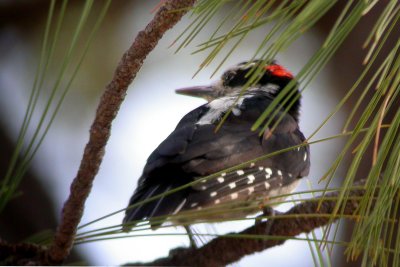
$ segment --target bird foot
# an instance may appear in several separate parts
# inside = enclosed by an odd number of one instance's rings
[[[270,232],[271,228],[273,224],[274,216],[278,215],[282,215],[283,213],[276,210],[269,206],[265,206],[261,209],[263,213],[255,218],[255,225],[257,225],[261,223],[267,218],[264,217],[269,217],[267,220],[272,222],[267,224],[267,228],[265,232],[267,236]]]
[[[196,249],[197,247],[196,241],[194,237],[193,232],[190,227],[190,226],[186,225],[188,226],[184,226],[185,229],[187,233],[190,243],[190,248]]]

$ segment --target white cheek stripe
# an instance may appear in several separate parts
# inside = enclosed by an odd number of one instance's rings
[[[222,114],[226,113],[232,107],[232,111],[235,116],[240,116],[242,112],[241,111],[242,106],[243,102],[246,98],[250,98],[254,96],[251,94],[245,94],[238,98],[238,95],[229,95],[224,97],[218,98],[212,101],[208,104],[209,110],[201,118],[196,124],[199,125],[212,124],[217,121],[222,117]],[[270,83],[266,85],[261,87],[251,87],[247,89],[248,92],[261,90],[268,93],[272,93],[276,92],[280,86]],[[232,91],[235,92],[235,89],[237,88],[233,88]]]
[[[219,98],[212,101],[208,104],[209,109],[201,118],[197,123],[199,125],[211,124],[221,118],[222,114],[226,112],[235,102],[235,98],[233,97],[221,97],[223,98]]]
[[[196,124],[201,125],[211,124],[219,120],[222,116],[225,113],[232,107],[233,114],[236,116],[241,116],[241,111],[240,109],[243,103],[244,99],[251,97],[253,95],[243,95],[238,100],[237,96],[227,96],[216,99],[212,101],[208,104],[209,110],[201,118]]]

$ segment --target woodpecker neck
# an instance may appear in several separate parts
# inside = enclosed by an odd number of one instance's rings
[[[236,90],[232,90],[232,93],[227,96],[231,97],[236,98],[241,95],[241,98],[236,102],[242,103],[244,98],[247,98],[255,96],[263,96],[272,100],[276,98],[290,81],[289,79],[287,82],[278,84],[272,83],[268,83],[265,85],[259,85],[248,88],[243,94],[240,87]],[[301,105],[301,95],[299,91],[297,86],[295,86],[285,95],[290,97],[287,101],[285,96],[282,100],[278,101],[283,104],[283,108],[285,111],[288,107],[288,113],[299,123],[299,112]],[[294,90],[295,92],[291,91]]]
[[[213,124],[220,120],[226,112],[231,111],[234,116],[240,116],[249,109],[254,108],[253,105],[259,105],[257,109],[261,112],[272,102],[279,93],[281,88],[277,85],[273,84],[268,84],[264,86],[257,86],[248,88],[245,92],[241,92],[241,88],[234,88],[230,93],[211,101],[207,104],[208,110],[199,120],[196,124],[200,125]],[[288,113],[298,122],[299,114],[300,100],[296,99],[293,105],[288,109]],[[282,110],[284,110],[292,103],[291,99],[300,94],[296,88],[296,93],[287,101],[284,104],[285,98],[280,101],[283,105]],[[254,102],[249,100],[255,98],[259,99]]]

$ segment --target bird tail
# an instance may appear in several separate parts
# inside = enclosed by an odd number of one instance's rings
[[[185,205],[187,193],[187,188],[170,194],[165,194],[171,190],[181,186],[177,184],[159,184],[152,186],[142,186],[137,189],[129,201],[129,205],[125,212],[123,231],[128,232],[139,222],[146,219],[150,221],[151,227],[153,230],[158,228],[167,218],[163,216],[176,214]],[[151,198],[155,198],[153,200],[148,200]],[[138,204],[142,202],[145,203]]]

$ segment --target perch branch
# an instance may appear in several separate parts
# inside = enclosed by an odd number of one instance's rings
[[[46,250],[41,246],[33,244],[24,243],[14,244],[10,244],[0,238],[0,264],[9,266],[12,265],[18,266],[25,265],[37,265],[43,262],[44,255]]]
[[[307,233],[319,227],[326,225],[333,221],[329,216],[303,216],[312,214],[321,215],[328,215],[332,213],[336,204],[336,200],[332,200],[338,196],[339,192],[326,193],[321,205],[318,210],[319,198],[305,201],[288,210],[284,215],[291,215],[285,218],[285,216],[254,225],[232,237],[235,233],[230,233],[228,238],[223,236],[216,238],[200,248],[182,248],[171,250],[168,257],[158,259],[152,262],[146,263],[130,263],[126,265],[159,266],[224,266],[236,262],[245,256],[282,244],[287,240],[302,233]],[[352,215],[358,207],[360,197],[364,196],[365,190],[361,189],[355,189],[350,192],[349,198],[344,204],[343,215]],[[264,236],[267,232],[269,228],[268,236],[274,236],[285,237],[280,239],[244,238],[239,235]],[[356,185],[364,184],[362,181]],[[338,216],[334,220],[338,220]]]
[[[57,230],[54,241],[48,251],[48,259],[50,264],[60,264],[68,255],[72,246],[77,227],[81,219],[83,213],[85,201],[90,192],[94,178],[98,171],[105,152],[105,147],[110,135],[111,125],[125,97],[127,89],[135,77],[147,55],[152,51],[165,32],[176,24],[192,5],[194,4],[195,0],[169,0],[160,8],[153,19],[146,27],[143,31],[139,32],[131,47],[126,51],[119,63],[112,80],[107,86],[104,93],[101,98],[94,120],[91,127],[89,141],[86,145],[77,175],[73,181],[70,190],[70,194],[62,209],[61,222]]]

